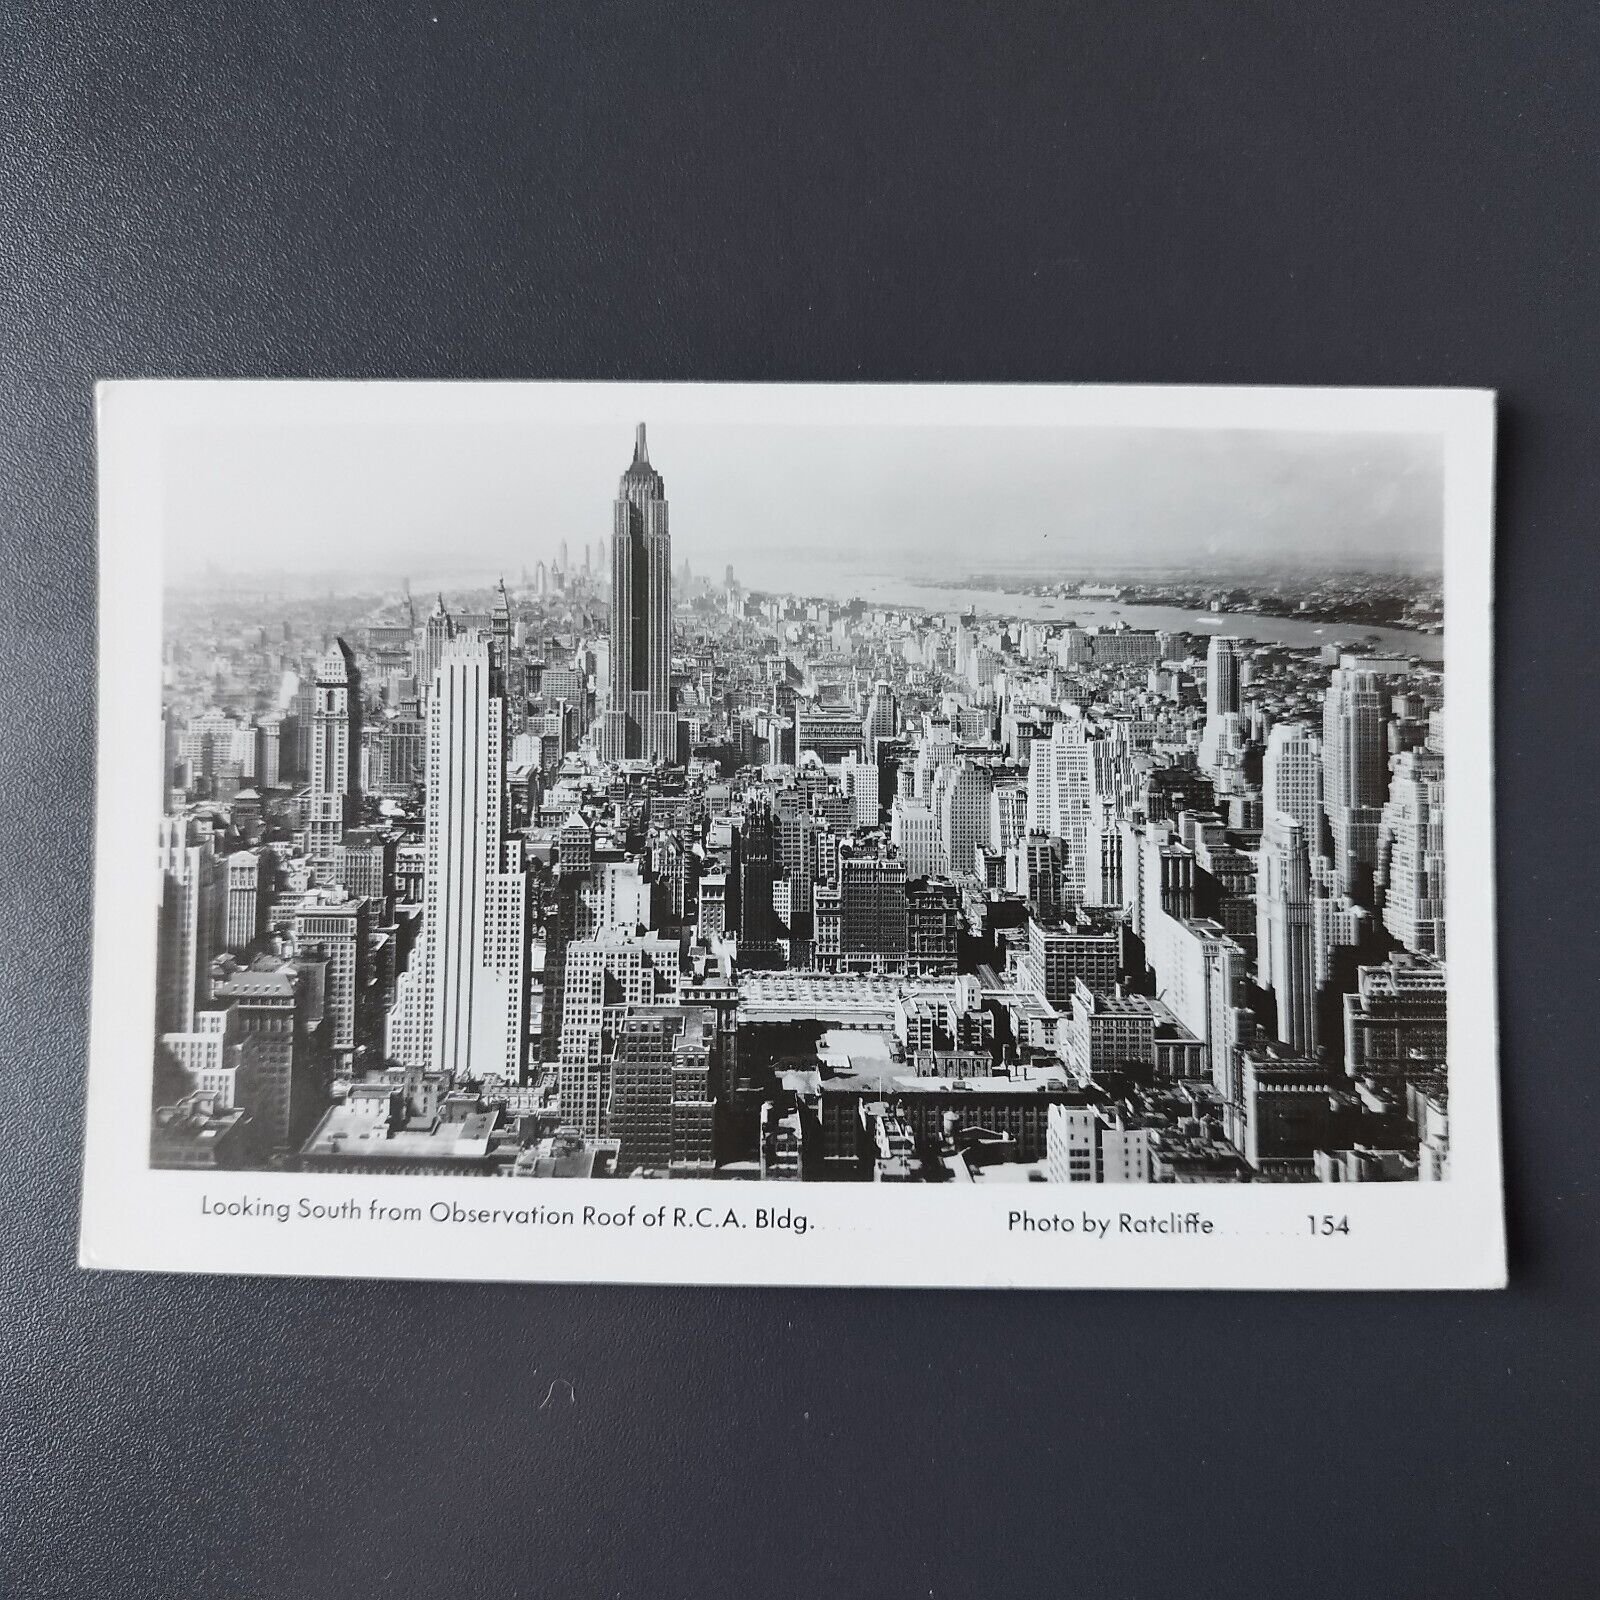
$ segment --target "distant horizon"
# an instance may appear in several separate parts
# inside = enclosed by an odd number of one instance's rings
[[[1369,559],[1224,564],[1134,563],[1050,567],[992,562],[986,571],[931,577],[926,574],[880,566],[845,568],[845,581],[887,579],[927,586],[983,587],[966,579],[988,577],[1039,584],[1120,580],[1145,583],[1163,580],[1224,583],[1253,578],[1303,579],[1315,575],[1440,578],[1441,563]],[[408,583],[419,600],[443,588],[469,591],[492,590],[502,578],[512,590],[520,587],[521,569],[462,566],[454,569],[418,570],[299,569],[287,576],[280,570],[209,568],[169,576],[166,587],[175,592],[202,591],[211,587],[267,593],[316,590],[337,595],[365,592],[399,592]],[[793,583],[755,581],[735,565],[735,577],[744,591],[806,594],[823,592]],[[691,559],[691,575],[721,584],[722,568],[696,567]],[[674,573],[682,569],[683,558],[675,553]]]
[[[676,421],[649,421],[650,458],[665,477],[675,564],[717,577],[729,563],[745,587],[806,592],[808,570],[834,577],[998,574],[1041,582],[1104,576],[1343,571],[1433,573],[1443,565],[1443,463],[1438,436],[1425,434],[1194,428],[705,423]],[[192,423],[167,435],[163,464],[166,560],[175,587],[227,576],[321,582],[362,574],[369,585],[462,583],[551,562],[565,541],[576,558],[609,535],[617,481],[632,455],[633,425],[620,420],[537,424],[248,425],[243,422]],[[439,561],[470,541],[472,559]]]

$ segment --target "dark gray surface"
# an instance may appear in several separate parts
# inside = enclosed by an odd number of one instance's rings
[[[1396,1595],[1589,1592],[1594,1559],[1595,1059],[1577,1008],[1593,995],[1591,620],[1600,462],[1597,255],[1600,13],[1585,0],[1563,5],[748,5],[740,17],[706,5],[191,3],[9,7],[0,19],[0,731],[0,1595],[298,1596],[975,1593]],[[1499,739],[1504,1050],[1514,1250],[1512,1290],[1477,1296],[1020,1295],[529,1288],[92,1277],[73,1267],[88,977],[95,602],[90,384],[99,376],[904,378],[1475,385],[1502,390]]]

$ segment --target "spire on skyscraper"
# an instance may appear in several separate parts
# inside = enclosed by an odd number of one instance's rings
[[[609,692],[602,748],[606,760],[673,760],[677,747],[671,692],[672,578],[668,510],[662,477],[649,463],[644,423],[638,425],[633,460],[621,478],[615,503],[611,560],[612,581]]]
[[[643,487],[648,498],[660,498],[664,493],[664,481],[661,476],[652,466],[649,459],[645,422],[637,424],[635,447],[632,462],[622,478],[622,491],[626,496],[631,486]]]

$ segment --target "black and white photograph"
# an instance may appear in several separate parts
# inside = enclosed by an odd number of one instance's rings
[[[518,1271],[520,1242],[611,1229],[641,1251],[706,1234],[769,1234],[821,1275],[854,1276],[847,1226],[911,1226],[894,1188],[934,1189],[1049,1265],[1054,1238],[1196,1250],[1193,1271],[1257,1200],[1358,1260],[1377,1250],[1383,1192],[1460,1189],[1463,1106],[1471,1183],[1496,1173],[1493,1040],[1450,977],[1492,969],[1492,904],[1482,875],[1447,878],[1447,843],[1486,846],[1484,791],[1459,781],[1456,752],[1487,736],[1487,711],[1456,688],[1488,650],[1481,616],[1453,612],[1452,562],[1487,580],[1488,530],[1447,514],[1490,475],[1489,433],[1442,425],[1490,400],[1122,391],[172,385],[103,391],[103,560],[135,500],[154,518],[158,663],[115,652],[111,692],[159,681],[159,708],[103,723],[146,741],[160,806],[123,762],[101,805],[147,831],[140,870],[112,854],[115,972],[133,993],[96,1044],[142,1092],[115,1137],[178,1184],[210,1227],[446,1224],[512,1239],[497,1270]],[[143,443],[118,425],[141,406],[160,423]],[[149,474],[122,506],[120,468]]]

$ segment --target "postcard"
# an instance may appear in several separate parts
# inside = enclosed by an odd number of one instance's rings
[[[549,1281],[992,1287],[1492,1288],[1505,1282],[1497,1059],[1492,763],[1493,394],[1478,391],[1119,387],[141,381],[100,386],[100,676],[93,1004],[80,1262],[123,1270]]]

